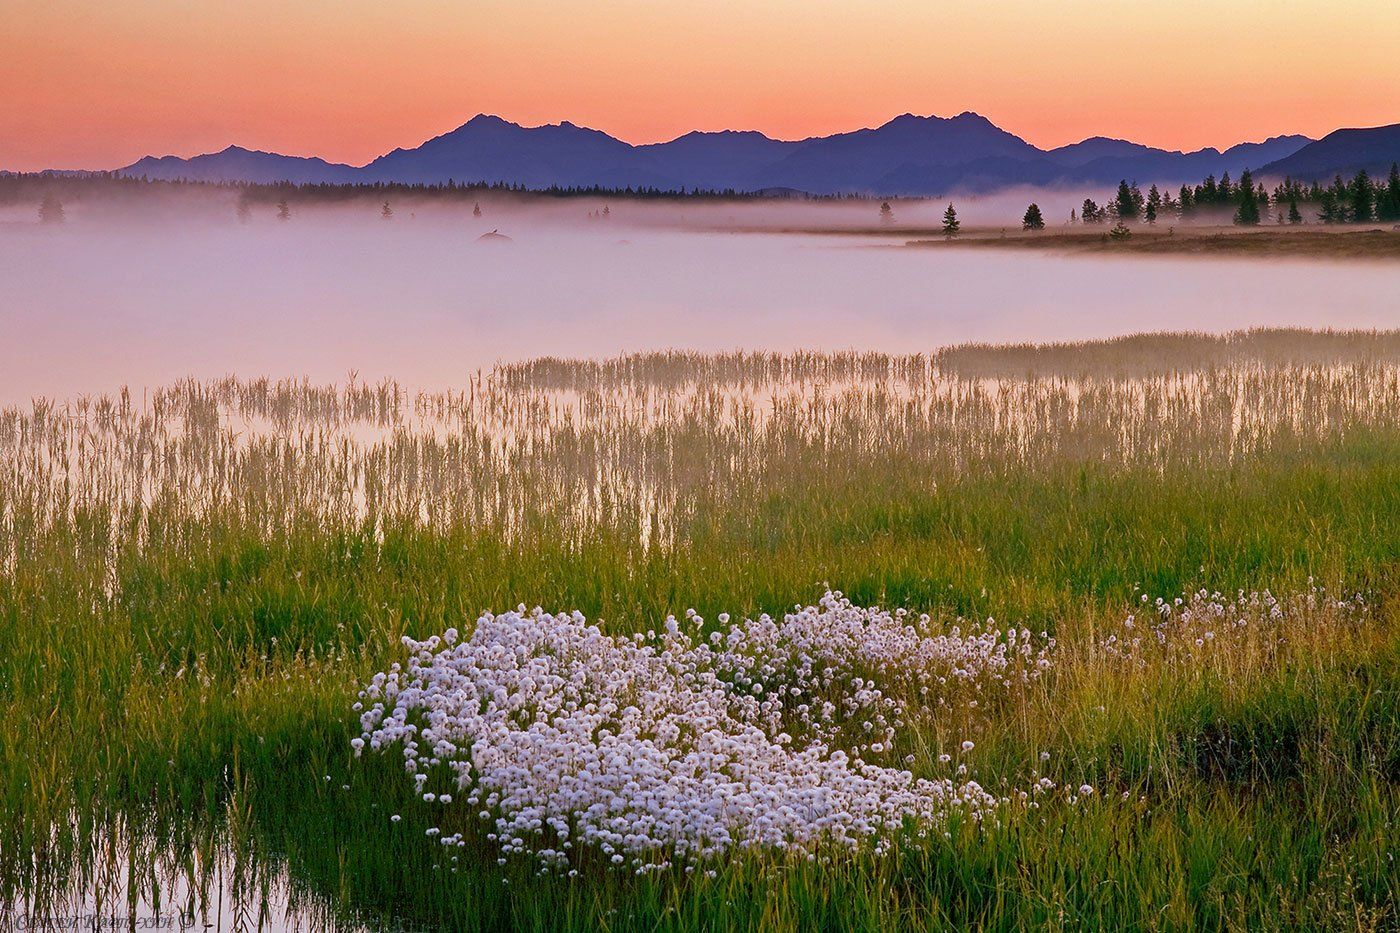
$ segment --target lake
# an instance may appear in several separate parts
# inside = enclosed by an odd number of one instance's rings
[[[599,356],[649,349],[865,349],[911,352],[959,342],[1074,340],[1164,329],[1220,331],[1258,326],[1370,328],[1400,325],[1400,267],[1381,264],[1100,257],[993,251],[908,249],[853,237],[688,232],[647,227],[502,224],[513,242],[480,243],[475,229],[430,221],[340,223],[325,215],[281,224],[79,225],[52,230],[14,223],[0,229],[0,404],[167,384],[185,376],[305,376],[318,381],[343,381],[349,372],[431,388],[457,385],[483,365],[544,355]]]

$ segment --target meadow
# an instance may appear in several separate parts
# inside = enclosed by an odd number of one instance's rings
[[[82,905],[160,905],[224,927],[463,929],[1396,929],[1400,923],[1400,332],[1268,330],[1225,335],[1155,334],[1085,344],[953,347],[925,354],[656,352],[602,360],[545,358],[487,368],[450,393],[373,383],[222,379],[13,407],[0,412],[0,906],[0,910],[55,917]],[[721,825],[672,824],[719,800]],[[694,777],[658,816],[682,769]]]

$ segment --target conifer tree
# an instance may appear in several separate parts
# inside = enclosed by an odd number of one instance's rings
[[[1023,217],[1023,230],[1030,231],[1039,231],[1044,229],[1045,223],[1040,210],[1036,203],[1031,203],[1027,209]]]
[[[1117,217],[1121,223],[1136,219],[1138,215],[1138,205],[1136,200],[1133,196],[1133,190],[1126,180],[1121,180],[1113,205]]]
[[[1183,184],[1180,188],[1178,196],[1179,208],[1179,216],[1183,218],[1187,216],[1193,210],[1194,204],[1194,194],[1191,188]]]
[[[879,219],[881,223],[887,225],[893,223],[893,214],[891,206],[888,201],[883,201],[880,206],[879,211]]]
[[[1218,189],[1215,178],[1213,174],[1208,174],[1202,185],[1197,187],[1195,193],[1195,202],[1198,204],[1212,204],[1217,201],[1218,193]]]
[[[478,217],[482,216],[482,211],[480,207],[479,202],[474,202],[473,215],[474,217]]]
[[[392,219],[394,213],[387,200],[383,205],[381,211],[381,216],[384,220],[388,220]]]
[[[247,223],[251,218],[251,206],[246,196],[240,196],[236,205],[236,216],[240,223]]]
[[[960,225],[954,205],[950,202],[943,215],[942,224],[942,232],[945,237],[953,237],[959,234],[960,230]]]
[[[1297,200],[1292,198],[1289,202],[1288,221],[1289,225],[1296,225],[1303,222],[1302,216],[1298,208]]]
[[[291,212],[289,204],[285,197],[279,201],[277,208],[277,215],[279,220],[285,221],[290,218]]]
[[[1154,225],[1157,220],[1159,212],[1163,206],[1162,197],[1156,185],[1154,183],[1150,188],[1146,199],[1144,213],[1144,220],[1150,225]]]
[[[1091,199],[1086,198],[1081,207],[1081,221],[1085,224],[1097,224],[1102,222],[1103,218],[1102,209]]]
[[[1393,162],[1385,186],[1377,188],[1376,219],[1387,222],[1400,220],[1400,166]]]
[[[1363,168],[1357,174],[1349,187],[1350,214],[1353,221],[1360,223],[1370,222],[1373,218],[1375,201],[1375,190],[1367,172]]]
[[[1261,213],[1250,171],[1246,168],[1242,175],[1237,191],[1236,201],[1238,206],[1234,218],[1235,224],[1251,226],[1258,225],[1261,219]]]
[[[1225,204],[1232,201],[1235,193],[1234,187],[1231,181],[1228,171],[1222,173],[1216,196],[1218,203]]]

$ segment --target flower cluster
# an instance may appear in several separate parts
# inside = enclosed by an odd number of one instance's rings
[[[1268,591],[1252,592],[1239,591],[1232,597],[1203,589],[1170,600],[1159,597],[1150,601],[1146,594],[1140,595],[1140,610],[1126,616],[1119,631],[1110,634],[1098,644],[1105,656],[1141,668],[1158,659],[1173,663],[1202,663],[1218,658],[1273,657],[1290,641],[1303,637],[1317,637],[1340,626],[1352,626],[1367,613],[1369,607],[1361,597],[1337,598],[1318,585],[1303,592],[1282,598]]]
[[[551,614],[538,609],[483,615],[465,639],[455,629],[421,642],[406,638],[408,661],[374,677],[360,695],[362,735],[353,742],[356,752],[400,747],[405,767],[425,801],[463,805],[493,824],[489,837],[506,855],[531,852],[546,867],[567,868],[580,849],[595,850],[616,865],[644,871],[697,863],[738,849],[780,850],[811,859],[821,845],[889,849],[906,830],[926,835],[956,811],[979,821],[1003,802],[968,778],[964,761],[948,776],[929,779],[873,760],[893,751],[909,692],[932,707],[947,686],[989,691],[1036,678],[1048,664],[1048,644],[1036,648],[1028,631],[932,632],[927,619],[854,606],[838,593],[829,593],[815,606],[799,608],[779,621],[766,616],[732,625],[725,616],[707,637],[701,617],[668,618],[662,631],[629,637],[609,636],[577,614]],[[447,769],[458,793],[436,795],[425,788],[434,769]],[[444,845],[466,845],[463,835],[428,831]]]

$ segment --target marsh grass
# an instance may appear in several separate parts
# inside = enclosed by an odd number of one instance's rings
[[[454,393],[417,393],[394,384],[222,381],[4,410],[0,422],[0,902],[44,914],[123,886],[146,893],[182,876],[196,892],[226,884],[252,927],[261,912],[290,912],[305,925],[602,928],[1395,927],[1400,835],[1400,640],[1393,615],[1400,577],[1400,366],[1395,335],[1286,332],[1148,337],[1079,346],[953,349],[910,358],[867,354],[651,354],[603,362],[542,360],[484,371]],[[1008,812],[998,829],[962,825],[884,857],[865,855],[810,867],[752,855],[716,866],[717,876],[627,877],[585,860],[578,880],[538,877],[526,859],[502,867],[470,814],[448,815],[472,842],[452,864],[422,834],[445,817],[422,802],[393,760],[351,757],[355,689],[400,656],[402,635],[422,638],[517,603],[580,610],[612,632],[646,631],[672,612],[755,614],[814,600],[828,582],[859,603],[908,607],[943,623],[988,617],[1056,635],[1056,663],[1044,681],[971,715],[925,708],[910,717],[921,769],[934,769],[938,751],[972,736],[976,779],[1007,791],[1045,774],[1062,787],[1094,786],[1091,798]],[[1213,589],[1308,594],[1321,582],[1340,596],[1364,594],[1365,617],[1319,609],[1277,641],[1237,643],[1189,662],[1163,655],[1125,665],[1102,648],[1142,599]]]

